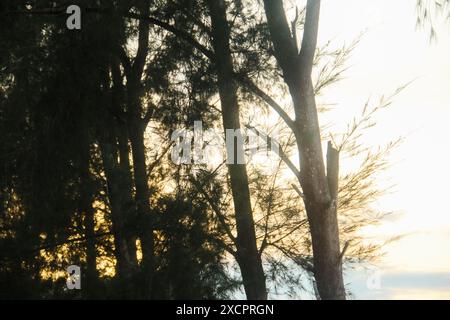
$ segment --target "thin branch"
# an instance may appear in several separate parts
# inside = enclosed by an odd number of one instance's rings
[[[300,182],[300,172],[297,168],[292,162],[282,149],[281,146],[279,146],[277,154],[294,174]],[[269,136],[261,132],[257,129],[254,127],[247,125],[246,127],[249,129],[255,130],[258,134],[259,135],[265,139],[268,143],[272,145],[273,141],[273,139]]]
[[[344,257],[347,250],[349,246],[350,242],[351,241],[346,241],[344,245],[343,249],[339,256],[339,263],[341,263],[343,258]]]
[[[170,149],[174,143],[173,141],[165,148],[164,148],[159,156],[156,156],[155,162],[154,160],[148,167],[148,175],[150,175],[156,166],[160,161],[167,153]]]
[[[123,16],[128,18],[146,21],[152,24],[160,27],[172,33],[190,44],[197,49],[207,57],[214,62],[215,58],[214,53],[205,46],[201,44],[193,37],[189,33],[182,30],[177,29],[172,25],[168,23],[162,21],[150,16],[145,16],[140,14],[128,12],[123,14]]]
[[[226,220],[226,218],[222,213],[220,209],[217,205],[209,196],[203,188],[195,178],[191,175],[190,174],[189,178],[196,188],[203,196],[206,200],[210,206],[211,208],[217,216],[220,222],[224,228],[226,233],[231,240],[236,244],[237,243],[237,239],[236,238],[232,233],[230,229]]]
[[[243,75],[235,74],[234,77],[246,88],[260,98],[270,106],[283,120],[290,129],[295,133],[296,131],[295,123],[282,107],[272,98],[261,89],[252,81],[247,77]]]
[[[304,199],[304,195],[301,191],[296,184],[291,184],[291,185],[296,192],[300,197]]]

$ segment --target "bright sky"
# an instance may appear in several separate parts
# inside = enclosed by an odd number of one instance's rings
[[[379,227],[366,231],[366,233],[386,238],[393,235],[406,234],[410,235],[386,247],[387,255],[378,265],[381,278],[379,289],[369,289],[366,283],[372,271],[351,272],[346,279],[357,299],[372,298],[392,299],[441,298],[450,299],[450,225],[449,190],[450,172],[447,167],[450,163],[449,121],[450,117],[450,24],[439,25],[437,42],[430,44],[428,32],[416,29],[415,0],[343,0],[322,0],[320,43],[333,39],[340,46],[343,41],[350,42],[362,32],[367,31],[349,61],[350,70],[346,74],[346,79],[327,92],[325,98],[340,105],[334,114],[336,122],[346,122],[351,115],[357,115],[368,98],[391,93],[402,84],[415,80],[407,89],[394,99],[393,107],[385,111],[377,118],[379,125],[366,137],[368,144],[375,146],[403,135],[406,139],[392,157],[394,164],[384,175],[385,182],[395,184],[394,192],[378,201],[379,209],[396,212],[394,217]]]

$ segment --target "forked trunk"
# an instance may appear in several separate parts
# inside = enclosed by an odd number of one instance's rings
[[[313,252],[314,274],[321,299],[345,299],[345,290],[343,282],[341,254],[340,250],[337,214],[338,152],[329,144],[329,151],[328,172],[325,172],[325,167],[322,150],[319,124],[314,91],[311,75],[317,42],[318,26],[320,7],[320,0],[308,0],[307,5],[305,23],[300,53],[297,48],[296,37],[292,34],[288,24],[282,0],[264,0],[264,5],[276,58],[283,72],[284,80],[288,86],[295,112],[295,119],[293,125],[300,158],[300,172],[299,181],[303,189],[304,201],[310,227]]]

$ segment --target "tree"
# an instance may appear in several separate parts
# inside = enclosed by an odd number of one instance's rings
[[[320,133],[314,89],[311,77],[317,41],[318,27],[320,11],[320,0],[307,2],[303,39],[299,51],[297,47],[296,39],[292,34],[287,21],[282,1],[264,1],[265,10],[274,48],[274,54],[283,73],[284,80],[289,88],[295,112],[295,120],[287,120],[296,138],[300,159],[300,169],[297,176],[303,190],[304,200],[311,232],[314,260],[314,272],[320,297],[324,299],[345,299],[345,292],[342,273],[342,262],[339,241],[339,232],[337,218],[337,205],[339,158],[339,152],[330,144],[328,145],[327,162],[327,171],[323,160]]]

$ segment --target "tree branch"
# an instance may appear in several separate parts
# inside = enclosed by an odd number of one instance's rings
[[[199,192],[201,193],[217,216],[220,222],[224,228],[226,233],[231,240],[236,244],[237,243],[237,239],[236,238],[232,233],[230,229],[226,220],[226,217],[222,215],[220,209],[214,201],[212,201],[212,200],[199,183],[191,174],[189,177],[191,181]]]
[[[342,261],[349,246],[350,242],[351,241],[346,241],[344,245],[343,249],[339,256],[339,263],[342,263]]]
[[[304,199],[304,195],[298,187],[297,185],[293,184],[291,184],[291,185],[296,192],[300,197]]]
[[[125,18],[145,21],[150,24],[158,26],[173,34],[177,36],[191,45],[198,50],[208,58],[214,61],[215,59],[214,53],[205,46],[200,43],[186,31],[180,30],[168,23],[160,20],[154,17],[147,15],[138,13],[126,11],[122,11],[117,13]],[[55,15],[60,15],[65,14],[65,9],[61,9],[56,9],[29,10],[15,11],[11,11],[8,13],[25,14],[32,14]],[[110,14],[115,13],[114,9],[90,8],[85,8],[86,13],[91,13]]]
[[[333,147],[331,141],[328,142],[327,157],[327,177],[330,194],[332,200],[337,200],[338,194],[339,171],[339,151]]]
[[[294,174],[300,182],[300,172],[297,168],[292,162],[282,149],[280,145],[277,154]],[[268,143],[272,144],[273,143],[273,139],[269,136],[263,133],[254,127],[247,125],[246,127],[249,129],[255,130],[258,134],[259,135],[266,139]]]
[[[117,54],[119,59],[121,63],[124,68],[124,71],[127,78],[131,76],[132,68],[131,62],[125,50],[122,46],[117,46]]]
[[[145,64],[148,52],[149,42],[149,24],[144,22],[143,20],[140,20],[139,25],[138,48],[132,67],[133,73],[136,77],[141,77]],[[139,14],[143,16],[148,16],[150,11],[149,10],[149,0],[141,0],[139,7]]]
[[[309,76],[311,74],[314,60],[314,57],[317,45],[317,40],[319,23],[320,9],[321,0],[308,0],[306,8],[306,13],[304,30],[303,35],[302,43],[299,55],[301,67],[304,74]]]
[[[254,83],[247,77],[242,75],[235,74],[235,78],[248,90],[252,92],[261,99],[269,105],[275,111],[276,111],[286,124],[295,134],[296,130],[295,123],[291,118],[276,101],[267,94]]]
[[[294,43],[284,9],[282,0],[264,0],[264,6],[268,24],[275,51],[275,56],[283,71],[285,77],[292,77],[296,72],[296,70],[292,70],[292,61],[297,59],[298,53],[294,45]]]
[[[213,61],[215,60],[214,53],[205,46],[201,44],[193,37],[189,33],[182,30],[177,29],[172,25],[168,23],[159,20],[153,17],[139,14],[135,13],[128,12],[123,14],[124,17],[140,20],[146,21],[152,24],[160,27],[172,33],[190,44],[197,49],[207,57]]]

